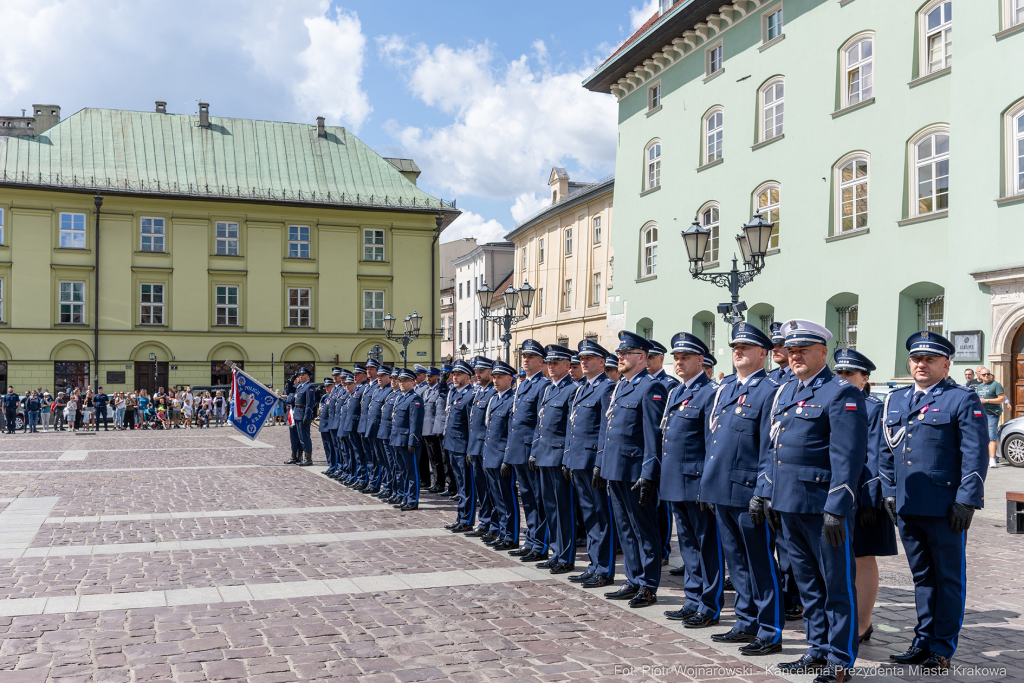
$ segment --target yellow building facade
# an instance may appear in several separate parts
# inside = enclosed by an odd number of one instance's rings
[[[97,383],[108,391],[222,383],[230,376],[220,365],[230,358],[259,380],[279,388],[297,364],[313,364],[319,380],[335,365],[350,366],[376,352],[385,362],[400,362],[401,344],[386,339],[382,320],[389,311],[400,321],[414,311],[423,317],[420,335],[408,348],[408,362],[435,362],[440,356],[437,295],[437,238],[458,212],[418,189],[407,165],[391,163],[372,152],[343,128],[110,110],[83,110],[37,137],[0,139],[0,369],[0,382],[21,391],[41,387],[51,390]]]

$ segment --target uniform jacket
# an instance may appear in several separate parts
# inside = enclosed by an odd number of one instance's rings
[[[358,426],[361,421],[362,398],[368,387],[368,383],[364,382],[361,384],[356,385],[351,393],[346,392],[344,399],[344,409],[339,412],[338,427],[339,435],[346,435],[350,432],[354,431],[358,431]]]
[[[16,410],[20,403],[20,398],[16,393],[8,394],[3,394],[2,403],[5,410]]]
[[[661,499],[674,502],[696,502],[700,500],[701,480],[705,467],[707,425],[713,401],[718,387],[701,371],[689,388],[679,383],[670,390],[662,423],[662,466],[659,492]]]
[[[667,373],[663,368],[656,373],[652,375],[652,378],[661,383],[665,386],[666,390],[670,392],[681,383],[678,379],[667,374]]]
[[[493,383],[485,387],[477,386],[473,399],[472,407],[470,413],[469,440],[467,446],[467,453],[476,456],[482,456],[486,431],[486,411],[489,400],[496,392]]]
[[[423,436],[430,436],[434,434],[434,429],[436,420],[437,400],[439,392],[439,383],[435,383],[432,387],[428,386],[421,396],[424,404]]]
[[[642,370],[630,380],[623,378],[616,384],[609,405],[595,463],[601,470],[601,477],[614,481],[633,482],[640,478],[656,482],[660,479],[662,444],[660,424],[668,392],[662,383],[655,381],[646,370]]]
[[[390,444],[394,447],[405,447],[412,446],[417,450],[422,442],[422,431],[424,414],[423,399],[415,390],[405,393],[398,391],[393,392],[395,399],[390,431]]]
[[[366,426],[363,432],[364,437],[371,438],[377,438],[382,416],[382,411],[384,403],[387,398],[392,391],[390,384],[383,387],[377,385],[371,395],[366,412]]]
[[[429,383],[424,380],[424,381],[414,386],[413,391],[419,395],[422,398],[424,394],[430,387]]]
[[[453,387],[449,393],[444,432],[443,446],[449,453],[458,454],[464,454],[468,448],[470,413],[474,393],[472,385],[468,385],[460,389]]]
[[[567,431],[566,444],[561,463],[568,468],[591,470],[595,463],[600,433],[609,406],[611,395],[615,384],[602,372],[594,380],[593,385],[585,380],[578,388],[571,401],[571,409]]]
[[[538,407],[538,422],[530,455],[536,458],[537,465],[546,467],[561,466],[565,451],[571,404],[579,386],[567,373],[557,384],[549,383],[542,392]]]
[[[378,430],[377,437],[390,443],[390,432],[392,424],[395,403],[402,392],[393,388],[382,405],[381,412],[381,418]]]
[[[771,379],[779,386],[795,378],[787,365],[785,368],[781,367],[777,367],[767,376]]]
[[[883,402],[865,390],[865,402],[868,418],[868,430],[867,449],[864,467],[862,471],[858,493],[858,505],[882,509],[883,505],[882,501],[883,497],[879,471],[882,451],[886,444],[883,435]]]
[[[294,396],[294,418],[296,422],[302,422],[311,421],[315,414],[316,409],[315,396],[315,388],[311,382],[306,382],[297,386]]]
[[[440,380],[436,386],[437,392],[435,400],[434,417],[433,435],[443,438],[445,424],[447,417],[447,413],[448,399],[451,393],[451,389],[447,384],[443,385]]]
[[[360,404],[357,424],[355,428],[357,432],[363,435],[368,435],[370,419],[370,407],[374,394],[379,390],[379,386],[376,380],[369,380],[362,386],[362,390],[358,393]]]
[[[898,514],[933,516],[945,516],[954,501],[980,509],[984,504],[984,482],[988,466],[988,437],[987,424],[979,397],[973,390],[940,382],[919,403],[913,403],[914,387],[890,394],[883,430],[895,441],[903,428],[902,438],[884,453],[880,465],[881,482],[884,496],[896,496]]]
[[[348,393],[341,384],[334,387],[329,395],[328,422],[328,429],[332,431],[336,431],[339,425],[342,412],[345,406],[345,400],[348,396]]]
[[[109,396],[104,393],[99,393],[94,395],[93,400],[94,406],[97,408],[106,408],[109,402]]]
[[[709,410],[707,451],[701,485],[701,502],[746,508],[755,491],[762,460],[767,468],[772,402],[778,387],[761,369],[752,374],[745,384],[739,385],[734,375],[724,379],[714,393]]]
[[[318,430],[322,433],[330,431],[329,423],[330,419],[331,403],[331,395],[325,392],[320,399],[318,416],[319,420],[318,425]]]
[[[348,391],[343,391],[337,398],[335,411],[336,413],[336,427],[338,438],[348,438],[350,430],[345,429],[347,424],[351,424],[353,419],[351,414],[353,407],[358,408],[358,403]]]
[[[511,388],[499,397],[495,390],[488,402],[488,407],[485,417],[486,432],[485,433],[483,455],[483,467],[488,468],[499,468],[504,459],[507,445],[509,421],[515,395],[515,388]]]
[[[550,384],[550,380],[543,376],[543,372],[537,372],[532,378],[524,380],[516,389],[511,416],[509,422],[509,431],[504,462],[513,465],[523,465],[527,464],[535,438],[539,402],[544,389]]]
[[[762,439],[769,439],[769,459],[756,488],[757,494],[771,498],[773,508],[783,513],[820,514],[826,512],[845,517],[853,516],[857,507],[857,494],[867,446],[867,413],[863,393],[845,380],[837,376],[826,366],[812,381],[810,386],[801,389],[795,378],[780,388],[772,415],[771,430],[775,430],[775,437],[762,431]]]

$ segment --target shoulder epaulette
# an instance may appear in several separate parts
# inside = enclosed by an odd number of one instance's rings
[[[866,401],[880,404],[883,401],[872,395],[867,395],[865,398]]]
[[[843,378],[838,375],[834,375],[836,376],[833,376],[833,381],[835,381],[841,386],[845,386],[849,384],[848,380],[847,380]]]

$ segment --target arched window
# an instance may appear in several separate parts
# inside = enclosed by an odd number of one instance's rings
[[[755,193],[755,209],[765,220],[774,223],[768,249],[773,250],[779,248],[780,216],[780,186],[776,183],[768,183],[760,187]]]
[[[835,185],[839,191],[836,204],[838,211],[835,234],[841,234],[856,230],[866,229],[868,225],[868,173],[869,163],[868,156],[864,153],[856,153],[847,156],[836,165],[837,176]]]
[[[1006,159],[1006,183],[1005,196],[1010,196],[1024,194],[1024,98],[1008,111],[1005,116],[1005,133],[1006,145],[1004,154]],[[1020,0],[1023,5],[1024,0]]]
[[[724,112],[723,107],[714,107],[704,118],[704,141],[705,139],[703,164],[708,164],[723,158]]]
[[[866,33],[854,37],[844,46],[842,54],[845,81],[843,106],[848,107],[859,103],[871,98],[873,91],[873,33]]]
[[[720,233],[719,227],[720,221],[720,209],[717,203],[713,202],[707,204],[699,211],[700,225],[711,233],[709,238],[704,260],[705,264],[710,264],[717,263],[719,259]]]
[[[784,94],[784,77],[776,77],[768,82],[760,91],[761,136],[760,141],[764,142],[783,134]]]
[[[1004,12],[1002,27],[1005,30],[1019,25],[1024,23],[1024,0],[1003,0]]]
[[[948,210],[949,180],[949,130],[946,125],[930,127],[912,139],[910,148],[914,170],[911,205],[916,217]]]
[[[645,190],[651,190],[660,187],[661,144],[659,140],[654,140],[645,148]]]
[[[642,230],[642,277],[654,277],[657,273],[657,261],[658,227],[656,224],[650,224]]]
[[[942,70],[951,65],[952,49],[952,0],[934,0],[922,9],[919,16],[921,41],[920,76],[926,75]]]

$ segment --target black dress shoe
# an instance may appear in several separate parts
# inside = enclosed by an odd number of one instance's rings
[[[627,582],[616,591],[608,592],[604,595],[606,598],[614,600],[621,600],[630,599],[637,595],[640,589],[640,588]]]
[[[735,591],[731,578],[732,577],[727,577],[724,582],[723,587],[723,591]]]
[[[367,488],[367,484],[362,483],[358,483],[357,485],[353,487],[354,490],[359,492],[363,492]]]
[[[796,661],[781,663],[777,665],[778,669],[784,673],[795,674],[803,674],[818,673],[822,671],[828,663],[826,660],[817,658],[805,653]]]
[[[740,631],[733,627],[729,632],[717,634],[713,634],[711,637],[712,640],[717,642],[734,643],[752,643],[755,639],[755,635]]]
[[[532,562],[534,563],[546,561],[549,556],[545,553],[541,553],[534,550],[529,553],[520,557],[520,561],[524,563]]]
[[[669,571],[670,576],[685,576],[686,572],[685,567],[680,567],[674,568]]]
[[[657,600],[656,594],[646,587],[641,587],[634,597],[630,600],[628,604],[630,608],[638,608],[647,607],[656,604]]]
[[[591,588],[599,588],[614,584],[614,579],[608,577],[595,575],[581,584],[581,587],[590,589]]]
[[[508,540],[500,540],[492,546],[494,550],[499,551],[508,551],[511,553],[518,552],[519,544]]]
[[[719,624],[719,619],[698,612],[683,621],[684,627],[687,628],[703,628],[713,626]]]
[[[403,502],[393,503],[392,506],[393,508],[398,509],[404,507],[405,503]]]
[[[905,653],[890,655],[888,659],[903,664],[921,664],[930,657],[931,653],[929,650],[921,648],[911,645]]]
[[[928,658],[921,663],[921,668],[930,674],[935,674],[946,671],[949,667],[950,663],[950,659],[932,652]]]
[[[493,532],[488,532],[483,535],[479,539],[487,545],[493,545],[499,538],[497,534]]]
[[[543,562],[538,562],[536,566],[539,569],[550,569],[559,563],[555,557],[552,557]]]
[[[873,633],[873,625],[869,624],[868,628],[864,633],[859,636],[859,643],[863,643],[870,640],[871,636]]]
[[[813,683],[844,683],[852,677],[852,672],[848,669],[836,664],[828,664],[819,675],[813,679]]]
[[[466,532],[464,535],[468,537],[485,537],[489,532],[485,528],[479,527],[477,529]]]
[[[453,497],[457,495],[457,491],[445,491],[440,494],[440,495],[444,497]]]
[[[667,566],[669,565],[669,561],[667,557],[662,559],[662,566]]]
[[[409,511],[413,511],[418,510],[418,504],[410,504],[408,503],[400,507],[400,511],[404,512]]]
[[[572,564],[561,563],[559,562],[550,568],[549,573],[555,575],[563,574],[575,571],[575,566]]]
[[[781,651],[782,647],[781,642],[774,643],[770,643],[760,638],[756,638],[754,641],[739,648],[739,652],[744,655],[751,656],[757,656],[766,655]]]
[[[787,621],[800,620],[803,616],[803,609],[802,605],[798,603],[789,607],[785,611]]]
[[[451,533],[463,533],[472,529],[471,525],[461,523],[451,529]]]
[[[451,524],[449,524],[444,526],[444,528],[449,530],[453,529],[460,524],[459,522],[455,522]]]
[[[665,611],[664,614],[669,620],[683,621],[696,614],[696,610],[690,609],[685,607],[678,610]]]
[[[517,543],[517,549],[509,550],[508,553],[511,556],[520,557],[525,556],[533,552],[532,550],[525,547],[519,549]]]
[[[574,576],[568,578],[569,581],[575,583],[582,583],[588,580],[595,575],[589,570],[581,574]]]

